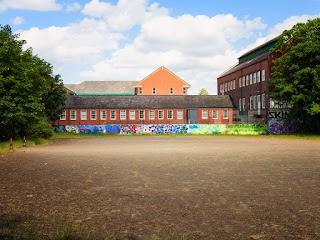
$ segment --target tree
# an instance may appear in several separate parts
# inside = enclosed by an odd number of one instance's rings
[[[290,30],[284,31],[280,36],[276,38],[276,46],[271,51],[270,56],[273,62],[271,70],[270,89],[270,94],[274,99],[281,100],[287,103],[291,106],[288,119],[290,121],[300,121],[304,126],[306,131],[320,133],[320,45],[320,17],[305,23],[298,23]]]
[[[38,57],[32,54],[32,49],[23,50],[23,45],[27,42],[19,39],[19,35],[13,35],[10,26],[0,27],[0,139],[7,139],[10,137],[15,137],[24,135],[46,137],[52,135],[53,128],[48,124],[48,120],[53,120],[58,117],[62,105],[65,99],[65,93],[62,89],[63,85],[59,75],[53,76],[51,65]],[[36,128],[42,127],[42,130]],[[51,101],[55,101],[53,105]]]
[[[204,88],[201,88],[198,94],[199,95],[208,95],[208,91]]]

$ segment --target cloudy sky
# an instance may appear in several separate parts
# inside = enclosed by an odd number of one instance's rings
[[[309,19],[320,17],[320,0],[271,0],[267,1],[249,0],[108,0],[0,0],[0,26],[10,25],[15,33],[20,33],[20,39],[28,40],[26,47],[32,47],[34,53],[53,65],[54,73],[59,74],[65,83],[77,83],[87,80],[141,80],[159,67],[164,66],[192,85],[189,94],[197,94],[202,87],[206,88],[210,94],[217,94],[216,80],[218,76],[236,63],[239,56],[250,49],[271,39],[280,34],[284,29],[289,29],[298,22],[305,22]]]

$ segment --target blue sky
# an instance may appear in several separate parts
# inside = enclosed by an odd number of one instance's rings
[[[65,0],[0,0],[0,25],[10,25],[15,33],[20,33],[20,38],[28,41],[26,47],[32,47],[33,52],[53,65],[54,73],[60,74],[65,83],[76,83],[86,80],[141,80],[159,67],[165,66],[179,76],[192,85],[189,93],[197,94],[202,87],[206,88],[210,94],[216,94],[216,82],[217,76],[236,63],[238,57],[246,51],[273,38],[286,29],[290,29],[294,24],[312,19],[320,16],[320,0],[271,0],[263,2],[255,0],[199,0],[195,1],[177,0],[114,0],[110,1],[102,0],[78,0],[73,1]]]

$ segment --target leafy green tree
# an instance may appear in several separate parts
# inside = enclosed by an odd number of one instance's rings
[[[208,95],[208,91],[204,88],[201,88],[198,94],[199,95]]]
[[[276,38],[276,46],[271,51],[271,59],[273,62],[271,72],[270,89],[271,95],[274,99],[281,100],[287,103],[292,107],[289,113],[288,121],[300,121],[304,126],[306,131],[316,133],[320,133],[320,17],[305,23],[298,23],[290,30],[284,31],[280,36]]]
[[[53,76],[51,65],[38,57],[32,54],[32,49],[23,50],[23,45],[27,42],[18,39],[19,35],[12,34],[11,28],[8,26],[0,27],[0,139],[7,139],[10,137],[24,136],[22,135],[32,136],[49,137],[48,131],[52,131],[52,127],[47,124],[49,120],[53,121],[59,114],[65,98],[65,93],[63,90],[63,84],[59,76]],[[35,128],[40,127],[44,127],[46,124],[47,134],[41,134],[42,131]]]

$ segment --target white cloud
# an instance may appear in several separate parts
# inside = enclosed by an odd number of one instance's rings
[[[29,1],[23,0],[0,0],[0,11],[5,11],[8,9],[13,8],[11,9],[28,10],[48,11],[54,11],[59,10],[63,9],[61,8],[63,7],[54,0],[40,0],[42,1],[36,0],[27,0]]]
[[[111,33],[105,23],[91,19],[84,19],[82,22],[69,25],[65,27],[51,27],[43,29],[33,28],[27,31],[21,31],[21,39],[27,40],[27,47],[32,47],[37,55],[54,65],[59,65],[59,66],[70,63],[85,63],[89,64],[107,52],[113,51],[118,48],[118,42],[124,37],[118,33]]]
[[[18,16],[14,18],[12,22],[14,26],[15,25],[20,25],[24,23],[24,19],[22,17]]]
[[[77,11],[81,9],[81,5],[79,3],[75,2],[76,3],[73,3],[69,5],[67,5],[66,10],[68,12],[72,12]]]
[[[148,0],[134,0],[136,1],[128,0],[119,0],[117,4],[114,5],[108,2],[101,2],[98,0],[93,0],[84,6],[84,10],[83,8],[82,13],[90,17],[100,18],[105,20],[109,26],[111,28],[115,31],[125,31],[129,30],[134,26],[138,24],[142,24],[146,19],[154,16],[165,15],[169,12],[166,9],[157,7],[159,5],[155,3],[148,6]]]

